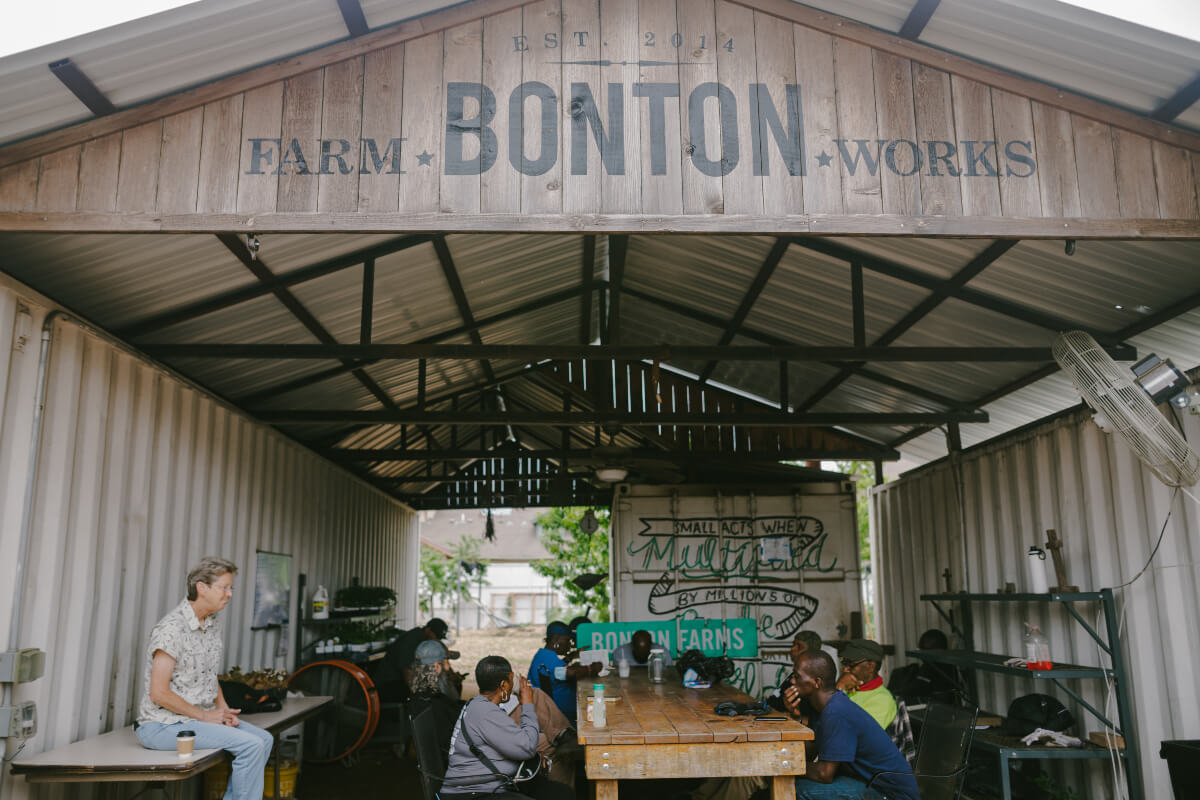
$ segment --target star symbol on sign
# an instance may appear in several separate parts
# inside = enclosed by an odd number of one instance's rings
[[[817,159],[819,167],[831,167],[832,156],[823,151],[817,156]]]
[[[434,156],[424,149],[423,152],[417,155],[418,165],[421,166],[430,166]]]

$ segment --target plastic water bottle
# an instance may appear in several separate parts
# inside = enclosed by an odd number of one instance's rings
[[[593,684],[593,706],[592,725],[596,728],[606,728],[606,706],[604,696],[604,684]]]
[[[313,595],[312,606],[312,619],[329,619],[329,601],[327,589],[323,585],[319,585]]]
[[[665,657],[660,651],[655,651],[650,654],[648,665],[649,679],[651,683],[664,683],[664,678]]]
[[[1053,665],[1051,660],[1048,640],[1037,625],[1031,625],[1025,622],[1026,630],[1024,637],[1024,643],[1025,657],[1028,669],[1033,670],[1051,670]]]

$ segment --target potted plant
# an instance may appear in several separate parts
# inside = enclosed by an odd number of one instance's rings
[[[336,591],[334,601],[334,611],[348,613],[378,612],[394,606],[396,599],[396,592],[388,587],[380,586],[348,586]]]

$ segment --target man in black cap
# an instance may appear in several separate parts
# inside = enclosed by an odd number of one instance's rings
[[[849,698],[879,723],[880,727],[886,730],[897,715],[897,706],[894,697],[883,684],[880,669],[884,654],[882,646],[874,641],[866,639],[853,639],[840,652],[842,672],[835,687],[846,693]]]

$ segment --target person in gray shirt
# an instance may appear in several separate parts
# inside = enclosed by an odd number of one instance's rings
[[[444,800],[475,800],[479,798],[519,800],[530,797],[540,800],[573,800],[574,788],[547,779],[543,768],[533,779],[512,784],[508,778],[516,774],[524,760],[538,758],[539,729],[533,701],[533,688],[524,677],[516,675],[506,658],[488,655],[477,664],[475,674],[480,693],[467,703],[455,724],[450,743],[448,766],[439,796]],[[521,705],[520,723],[516,723],[499,707],[509,700],[515,688]]]

